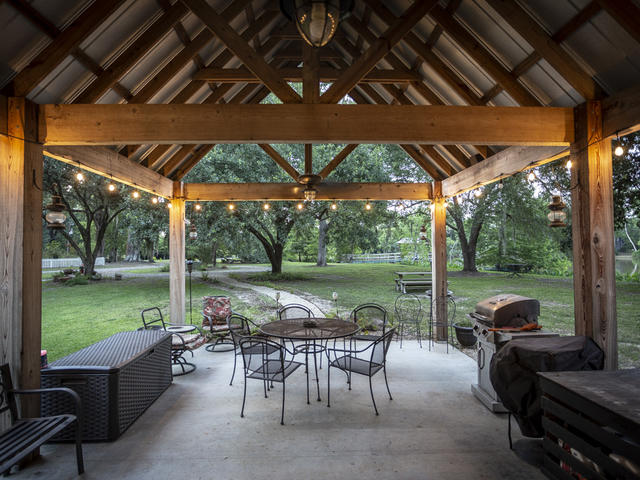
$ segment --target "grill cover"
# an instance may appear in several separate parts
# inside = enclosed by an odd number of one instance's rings
[[[511,326],[515,327],[524,325],[528,323],[536,323],[540,312],[540,308],[538,300],[513,294],[501,294],[486,299],[480,302],[476,306],[476,312],[484,317],[496,327],[502,327]]]
[[[568,336],[564,337],[530,337],[513,339],[505,344],[492,358],[490,368],[490,380],[504,406],[515,416],[523,435],[530,437],[542,437],[544,433],[542,426],[541,393],[537,372],[601,370],[604,365],[604,353],[591,338],[584,336]]]

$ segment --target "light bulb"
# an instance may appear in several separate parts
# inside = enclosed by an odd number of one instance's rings
[[[372,206],[370,202],[368,201],[367,201],[364,208],[368,211],[372,209]]]
[[[619,145],[615,148],[614,153],[615,155],[619,157],[623,155],[624,153],[624,148],[620,145]]]
[[[171,209],[172,207],[172,203],[170,202],[168,203],[167,204],[167,208]]]
[[[566,167],[569,171],[571,169],[572,165],[572,161],[570,160],[569,159],[566,163]]]
[[[197,211],[201,211],[202,207],[201,204],[197,203],[194,205],[194,209]]]
[[[330,206],[330,209],[334,211],[336,211],[338,208],[338,206],[336,202],[332,202]]]
[[[534,172],[532,171],[530,171],[527,176],[527,178],[529,182],[533,182],[534,181],[536,177]]]
[[[305,205],[301,202],[297,203],[296,207],[299,211],[303,210],[304,206]]]
[[[262,208],[265,212],[266,211],[270,210],[270,204],[267,202],[265,202],[264,204],[263,202]]]
[[[483,192],[481,188],[477,188],[479,189],[474,190],[474,196],[477,198],[481,197]]]
[[[228,210],[232,212],[235,210],[235,204],[233,203],[229,203],[227,206]]]
[[[109,193],[110,192],[114,192],[116,189],[116,185],[112,183],[110,183],[107,188],[108,188]]]
[[[85,179],[84,174],[81,172],[77,172],[75,176],[76,180],[79,182],[83,182]]]
[[[156,197],[152,197],[151,201],[153,205],[154,204],[157,204],[158,202],[158,198]]]
[[[498,185],[498,187],[501,191],[502,190],[504,186],[503,180],[501,178]]]
[[[132,196],[134,199],[138,199],[140,197],[140,193],[136,190],[134,190],[132,194]]]

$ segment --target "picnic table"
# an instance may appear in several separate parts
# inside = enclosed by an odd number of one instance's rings
[[[512,263],[510,264],[505,264],[504,267],[507,272],[509,272],[509,278],[518,277],[523,273],[525,273],[532,268],[529,264],[521,263]]]
[[[432,285],[432,272],[414,271],[398,271],[393,273],[398,277],[395,280],[395,286],[397,291],[401,291],[402,293],[406,293],[407,289],[421,289],[430,288]]]

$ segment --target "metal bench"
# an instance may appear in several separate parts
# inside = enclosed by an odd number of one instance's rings
[[[0,415],[10,411],[11,421],[11,427],[0,435],[0,474],[8,474],[11,468],[21,462],[31,453],[71,424],[75,423],[75,436],[78,473],[82,474],[84,469],[81,439],[81,401],[77,393],[67,388],[56,388],[21,390],[14,389],[8,364],[3,364],[0,368]],[[72,397],[75,404],[75,414],[65,414],[34,418],[19,418],[16,396],[21,395],[51,393],[56,392],[63,393]]]

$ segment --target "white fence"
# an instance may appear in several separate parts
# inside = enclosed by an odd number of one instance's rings
[[[342,261],[348,263],[398,263],[402,261],[402,255],[399,251],[394,253],[366,254],[357,254],[347,255],[343,256]]]
[[[57,268],[74,267],[78,267],[82,265],[82,260],[78,257],[73,258],[47,259],[42,259],[42,269]],[[105,257],[97,257],[96,259],[95,266],[105,266]]]

